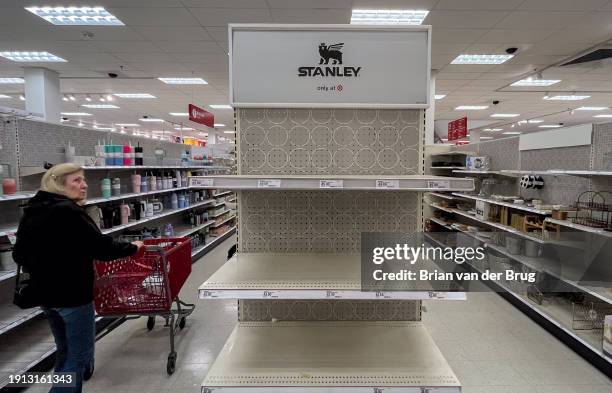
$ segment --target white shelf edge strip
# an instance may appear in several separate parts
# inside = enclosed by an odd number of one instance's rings
[[[85,205],[90,205],[125,199],[129,199],[143,196],[147,196],[166,193],[178,191],[184,191],[192,189],[192,187],[182,187],[178,188],[152,191],[141,193],[131,193],[114,196],[107,198],[94,198],[86,201]]]
[[[194,257],[201,252],[207,248],[215,246],[223,237],[224,236],[230,232],[236,230],[236,226],[232,227],[222,234],[215,236],[215,238],[209,242],[203,245],[201,245],[192,250],[191,256]]]
[[[337,299],[360,300],[467,300],[466,292],[416,291],[394,291],[372,292],[356,290],[340,290],[330,289],[326,290],[312,289],[279,290],[275,289],[262,290],[214,289],[199,289],[199,299],[280,299],[303,300]]]
[[[232,216],[224,220],[218,224],[211,225],[211,228],[216,228],[236,218],[236,215],[232,215]],[[228,211],[229,213],[229,210]]]
[[[612,237],[612,232],[596,228],[592,228],[584,225],[576,224],[568,220],[559,220],[550,218],[546,218],[546,221],[555,224],[560,225],[571,228],[586,232],[595,234],[608,237]]]
[[[223,212],[215,214],[216,215],[211,215],[208,217],[212,218],[216,218],[223,215],[227,213],[231,211],[228,209],[224,210]]]
[[[0,334],[5,333],[22,324],[42,314],[43,312],[41,309],[37,308],[28,313],[21,314],[13,321],[5,325],[0,328]]]
[[[184,237],[188,236],[205,228],[215,223],[211,220],[198,226],[188,229],[180,231],[175,235],[178,237]]]
[[[478,201],[509,207],[514,209],[521,210],[538,214],[543,215],[547,215],[551,214],[551,211],[548,211],[521,205],[500,201],[493,199],[485,198],[466,194],[453,192],[452,194],[463,198]]]
[[[108,229],[101,230],[103,234],[108,234],[116,232],[148,222],[161,218],[179,213],[185,211],[209,204],[215,201],[212,199],[201,202],[196,203],[187,207],[179,209],[171,210],[145,219],[123,225],[118,226]]]

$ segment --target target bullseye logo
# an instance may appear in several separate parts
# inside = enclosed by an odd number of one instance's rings
[[[339,91],[343,91],[343,85],[339,84],[337,87],[338,92]]]

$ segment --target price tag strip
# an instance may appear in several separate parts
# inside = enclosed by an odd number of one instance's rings
[[[342,180],[320,180],[319,183],[319,188],[324,189],[340,189],[344,188],[344,181]]]
[[[281,180],[279,179],[259,179],[258,182],[258,188],[280,188],[281,186]]]
[[[399,180],[376,180],[376,189],[399,189]]]
[[[195,187],[213,187],[214,183],[214,179],[210,178],[209,178],[190,177],[189,180],[190,186]]]
[[[384,292],[378,291],[342,290],[294,290],[290,289],[286,290],[262,290],[253,289],[245,290],[235,289],[219,290],[199,289],[199,299],[277,299],[300,300],[337,299],[360,300],[379,300],[383,299],[398,300],[466,300],[466,292],[444,292],[410,291],[388,291]]]
[[[433,181],[428,181],[426,186],[430,189],[450,189],[450,181],[446,180],[437,180]]]

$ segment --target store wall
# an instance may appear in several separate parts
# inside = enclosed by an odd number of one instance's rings
[[[420,110],[289,109],[238,109],[238,137],[239,175],[307,174],[324,175],[406,175],[422,173],[422,152],[420,148],[424,133],[424,113]],[[238,228],[239,252],[301,253],[360,253],[360,232],[413,232],[421,229],[421,192],[348,192],[318,191],[304,192],[242,191],[238,198],[241,217]],[[289,320],[420,320],[420,301],[392,301],[384,302],[328,300],[308,301],[262,301],[240,300],[239,315],[241,321],[255,321],[276,319]]]

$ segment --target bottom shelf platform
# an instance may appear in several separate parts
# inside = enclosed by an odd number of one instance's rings
[[[202,383],[202,393],[220,392],[239,393],[285,393],[293,391],[315,393],[370,393],[375,392],[396,393],[419,393],[426,391],[445,393],[459,393],[461,389],[460,383],[434,342],[421,322],[315,322],[239,322]]]

